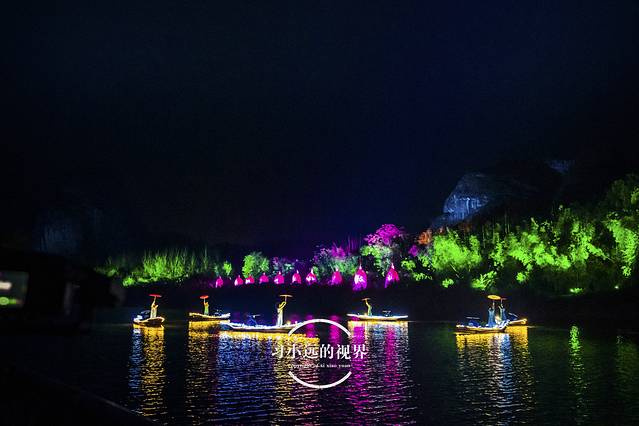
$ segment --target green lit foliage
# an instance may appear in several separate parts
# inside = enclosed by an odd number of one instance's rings
[[[391,265],[393,254],[393,248],[381,245],[366,245],[361,247],[360,254],[365,257],[368,256],[372,257],[374,267],[381,275],[385,275]]]
[[[497,275],[496,271],[490,271],[480,275],[472,280],[471,281],[471,287],[476,290],[486,290],[494,285]]]
[[[445,288],[447,288],[454,284],[456,282],[451,278],[445,278],[441,283],[441,285]]]
[[[215,262],[211,259],[205,247],[201,252],[197,253],[186,249],[175,249],[152,252],[145,253],[139,263],[128,267],[129,272],[125,272],[125,268],[121,268],[114,276],[120,276],[124,286],[147,283],[160,282],[181,282],[188,278],[197,275],[212,274],[216,268]]]
[[[433,236],[432,250],[430,252],[430,262],[433,269],[436,274],[442,276],[453,276],[457,278],[465,277],[472,271],[479,267],[482,261],[482,256],[480,252],[480,244],[478,238],[473,235],[466,237],[461,237],[457,231],[450,230],[446,233],[440,234]]]
[[[262,273],[268,273],[270,269],[270,263],[269,259],[260,252],[257,251],[250,253],[244,257],[242,269],[242,273],[244,277],[252,276],[256,277]]]
[[[233,268],[231,262],[227,261],[224,261],[222,264],[222,270],[225,276],[229,277],[231,276],[233,272]]]
[[[605,226],[611,233],[615,242],[615,246],[613,250],[614,259],[619,266],[621,272],[624,277],[630,277],[636,265],[637,253],[639,246],[639,233],[637,228],[626,224],[618,219],[605,220]]]
[[[416,260],[413,258],[402,260],[400,264],[402,273],[406,275],[413,280],[417,282],[432,280],[432,276],[431,275],[426,268],[422,267],[423,263],[421,265],[417,262],[421,262],[419,258]],[[425,262],[428,263],[427,257],[424,257]]]

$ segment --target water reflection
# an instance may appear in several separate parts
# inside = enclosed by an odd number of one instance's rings
[[[217,366],[216,361],[217,345],[215,341],[216,336],[211,334],[213,330],[211,323],[203,322],[190,322],[188,330],[188,348],[185,377],[185,405],[186,415],[193,424],[200,424],[210,417],[212,408],[216,403],[214,390],[216,386],[217,378],[215,371]]]
[[[576,423],[581,423],[587,416],[587,407],[584,399],[587,391],[587,383],[584,378],[584,366],[582,356],[582,344],[580,338],[580,329],[576,326],[572,326],[569,333],[569,358],[570,372],[569,381],[572,388],[572,394],[575,398],[573,412]]]
[[[132,332],[132,347],[128,365],[128,382],[130,405],[131,409],[154,419],[162,418],[168,412],[164,397],[166,384],[164,333],[163,327],[157,328],[135,327]]]
[[[639,422],[639,407],[636,402],[639,401],[639,387],[636,380],[639,376],[639,350],[637,344],[624,336],[618,336],[616,343],[616,372],[618,387],[618,409],[624,413],[624,417]]]
[[[456,340],[460,381],[458,388],[462,402],[462,409],[467,415],[484,422],[495,423],[511,423],[532,409],[531,402],[534,398],[534,384],[531,368],[531,361],[528,349],[528,327],[513,327],[506,333],[484,334],[456,334]]]
[[[289,374],[294,363],[299,364],[299,357],[295,360],[285,356],[280,357],[275,355],[281,347],[288,349],[294,346],[302,352],[308,347],[319,345],[319,339],[297,334],[290,336],[278,333],[242,333],[221,331],[219,335],[218,364],[218,404],[216,408],[216,419],[237,420],[249,417],[255,419],[275,417],[279,421],[291,420],[302,411],[308,416],[314,413],[319,416],[319,410],[317,393],[296,384]],[[316,372],[313,368],[305,368],[295,372],[301,379],[311,382],[317,381]]]
[[[347,383],[346,392],[348,401],[353,405],[355,418],[364,423],[400,423],[409,421],[415,408],[411,403],[412,390],[413,386],[409,371],[410,366],[408,322],[365,322],[351,321],[347,324],[352,334],[351,339],[351,345],[366,345],[367,352],[364,357],[352,358],[351,363],[352,375]]]

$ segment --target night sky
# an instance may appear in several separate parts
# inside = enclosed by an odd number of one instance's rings
[[[417,232],[441,211],[443,200],[463,173],[488,167],[516,155],[569,159],[586,145],[615,146],[638,140],[639,50],[639,3],[635,1],[470,2],[395,2],[352,4],[348,2],[160,2],[120,2],[17,5],[8,12],[3,63],[3,97],[6,105],[2,168],[3,222],[26,220],[66,188],[74,187],[136,219],[151,233],[171,233],[210,243],[263,244],[284,241],[325,243],[373,231],[381,223],[397,223]]]

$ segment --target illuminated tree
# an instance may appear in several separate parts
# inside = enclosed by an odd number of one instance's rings
[[[232,264],[228,261],[224,261],[222,265],[222,269],[224,273],[227,277],[230,277],[232,275],[233,271],[233,269]]]
[[[368,256],[372,257],[374,266],[382,277],[385,275],[394,260],[400,261],[401,257],[399,242],[404,239],[406,233],[400,228],[392,224],[383,224],[375,233],[367,235],[364,239],[367,244],[360,248],[360,254],[363,256]]]
[[[335,284],[333,279],[336,270],[340,272],[339,276],[341,279],[342,273],[348,276],[353,276],[355,273],[359,264],[359,257],[351,254],[341,247],[334,245],[331,248],[321,247],[314,253],[313,262],[319,278],[330,279],[331,284]]]
[[[268,273],[270,268],[269,269],[270,262],[268,258],[258,251],[254,251],[245,256],[243,262],[242,270],[242,274],[246,277],[259,275],[261,273]]]
[[[425,231],[421,232],[417,238],[416,243],[423,246],[431,244],[432,240],[432,231],[430,228]]]
[[[224,283],[223,279],[219,276],[218,276],[215,282],[215,288],[219,288],[223,287]]]
[[[365,290],[367,286],[367,277],[366,273],[362,268],[360,265],[356,272],[353,279],[353,291],[358,291]]]
[[[461,278],[468,276],[470,272],[479,267],[482,261],[482,256],[480,252],[480,246],[478,238],[472,235],[467,238],[461,238],[457,232],[452,230],[446,233],[434,236],[430,258],[431,266],[437,275]]]

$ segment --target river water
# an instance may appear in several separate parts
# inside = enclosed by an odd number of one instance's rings
[[[513,327],[505,333],[490,335],[458,335],[452,324],[407,322],[394,324],[349,322],[342,318],[331,317],[346,326],[350,337],[332,325],[323,330],[307,328],[306,333],[294,337],[225,332],[207,325],[179,322],[157,329],[135,329],[124,323],[99,324],[90,334],[75,336],[15,336],[11,338],[20,363],[100,395],[164,424],[245,423],[251,420],[277,423],[430,424],[639,424],[639,349],[636,336],[613,331],[603,332],[581,328]],[[308,388],[296,382],[290,375],[296,360],[276,355],[282,347],[317,345],[321,339],[337,344],[358,345],[365,350],[338,369],[330,369],[311,364],[296,374],[308,383],[328,383],[348,372],[350,376],[343,383],[328,389]]]

